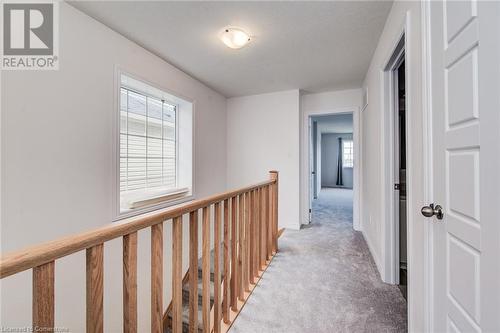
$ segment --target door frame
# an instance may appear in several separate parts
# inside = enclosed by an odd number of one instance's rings
[[[432,133],[431,95],[432,96],[430,81],[431,79],[431,48],[430,9],[431,3],[424,0],[421,4],[421,12],[422,56],[422,118],[423,122],[422,126],[423,144],[423,197],[424,203],[428,203],[433,202],[433,188],[432,183],[433,175],[432,164],[433,166]],[[429,223],[424,223],[424,230],[423,257],[424,261],[424,285],[425,289],[423,318],[424,320],[423,326],[426,332],[433,332],[434,320],[434,290],[432,280],[434,275],[432,255],[433,251],[433,230]]]
[[[425,147],[425,134],[422,129],[425,118],[423,114],[422,88],[421,35],[423,29],[420,25],[421,16],[409,9],[401,19],[390,45],[386,50],[386,54],[380,68],[380,84],[382,88],[382,104],[381,125],[382,141],[380,154],[382,158],[381,173],[381,189],[382,207],[381,218],[383,222],[381,226],[381,241],[380,272],[383,282],[395,284],[399,262],[396,267],[397,250],[395,241],[394,196],[394,126],[393,93],[391,87],[392,73],[391,69],[394,65],[394,54],[403,38],[405,55],[406,115],[406,155],[407,165],[406,172],[407,190],[406,194],[407,206],[407,283],[408,325],[409,331],[422,331],[426,324],[426,311],[427,285],[424,277],[426,269],[427,253],[425,247],[427,226],[423,223],[419,212],[423,194],[423,169],[425,168],[421,150]]]
[[[430,228],[420,213],[420,209],[427,196],[426,191],[428,187],[428,149],[429,145],[428,136],[428,99],[425,73],[427,66],[425,57],[428,51],[425,42],[428,34],[425,16],[422,12],[426,2],[422,2],[404,13],[395,26],[392,42],[386,49],[386,53],[380,66],[381,106],[382,110],[381,119],[381,128],[382,138],[380,155],[382,159],[380,174],[383,185],[380,190],[382,201],[381,224],[381,261],[380,270],[382,281],[389,283],[395,283],[390,278],[395,276],[393,267],[390,265],[394,258],[393,243],[390,242],[391,226],[389,219],[391,208],[387,206],[393,199],[393,188],[392,179],[386,170],[392,162],[393,154],[390,148],[392,141],[389,136],[387,129],[393,128],[393,123],[389,121],[390,109],[390,100],[387,67],[400,40],[404,35],[405,54],[406,108],[407,184],[407,213],[408,311],[408,331],[429,331],[429,284],[428,275],[429,251],[428,246],[429,240],[428,233]]]
[[[405,48],[403,43],[400,50],[396,50],[397,55],[390,69],[391,85],[391,108],[392,125],[391,129],[392,139],[392,164],[390,168],[393,183],[401,184],[399,171],[400,167],[399,155],[400,151],[400,130],[399,115],[396,114],[399,112],[399,87],[398,70],[405,58]],[[391,219],[393,231],[392,239],[394,255],[392,265],[394,277],[394,284],[399,285],[400,281],[400,221],[401,216],[400,207],[400,193],[393,188],[392,213]],[[407,117],[405,117],[405,135],[409,126]],[[407,109],[406,97],[405,99],[405,114]],[[401,40],[404,42],[404,35]],[[407,145],[404,150],[408,150]],[[405,73],[406,71],[406,62],[405,64]],[[408,164],[406,160],[406,168]]]
[[[384,221],[384,229],[382,234],[385,251],[382,259],[384,262],[383,267],[382,278],[386,283],[395,284],[399,283],[399,279],[398,275],[399,269],[399,250],[398,246],[399,242],[398,238],[399,224],[397,218],[399,208],[397,204],[398,197],[397,193],[394,189],[394,183],[396,179],[396,167],[398,163],[395,162],[397,133],[395,132],[397,120],[395,116],[396,108],[396,101],[397,97],[395,92],[397,81],[395,78],[395,72],[402,61],[406,59],[406,25],[404,25],[392,47],[383,69],[382,76],[384,90],[384,94],[383,98],[384,102],[384,138],[383,153],[384,161],[389,161],[382,170],[383,212],[385,216]],[[408,79],[406,79],[405,86],[407,96],[405,108],[407,114],[410,112],[408,100]],[[410,154],[407,154],[407,175],[411,175],[411,167]],[[408,125],[409,117],[406,117],[405,128],[407,139],[409,127]],[[408,74],[407,65],[406,61],[405,72],[405,78]],[[409,152],[408,140],[406,141],[406,151]],[[409,180],[407,176],[407,189],[409,189]],[[409,224],[409,214],[407,214],[407,224]],[[409,202],[407,195],[407,203]]]
[[[342,108],[318,111],[304,112],[302,114],[301,126],[302,130],[301,141],[301,169],[300,173],[301,183],[300,199],[301,205],[301,224],[309,224],[309,209],[313,209],[310,205],[310,178],[311,170],[309,162],[312,154],[309,148],[311,136],[310,121],[311,117],[318,116],[325,116],[351,113],[353,116],[353,134],[354,156],[353,179],[353,228],[360,231],[360,218],[359,220],[361,206],[360,203],[360,186],[362,150],[360,136],[360,111],[359,107],[347,107]]]

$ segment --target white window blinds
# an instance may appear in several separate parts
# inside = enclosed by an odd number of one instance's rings
[[[176,106],[161,99],[122,86],[120,92],[120,193],[153,189],[174,189],[177,185],[176,163],[177,159],[176,144]]]

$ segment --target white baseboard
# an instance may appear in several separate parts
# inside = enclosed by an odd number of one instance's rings
[[[368,236],[364,231],[365,230],[361,230],[363,237],[365,240],[368,246],[370,252],[375,263],[380,277],[382,278],[382,274],[381,273],[382,271],[381,266],[380,259],[376,253],[374,249],[373,244],[371,240]]]
[[[297,230],[297,231],[301,229],[301,225],[303,224],[295,224],[293,225],[278,225],[278,230],[283,228],[286,229],[293,230]]]

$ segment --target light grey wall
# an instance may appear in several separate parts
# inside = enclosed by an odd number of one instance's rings
[[[312,119],[318,121],[318,130],[322,133],[353,133],[353,113],[343,113],[341,114],[322,116],[316,116]]]
[[[352,188],[353,184],[353,167],[343,167],[343,186],[336,186],[337,179],[338,147],[338,140],[339,138],[352,140],[353,136],[352,133],[347,134],[331,133],[323,133],[321,137],[321,167],[322,171],[321,176],[321,187],[337,187]]]
[[[408,179],[413,179],[408,205],[419,207],[426,199],[424,195],[423,164],[424,141],[422,137],[424,120],[422,118],[425,112],[419,112],[426,106],[422,104],[422,90],[415,87],[422,87],[422,51],[421,2],[411,1],[395,1],[392,7],[383,32],[379,40],[363,85],[368,91],[368,105],[361,115],[362,150],[361,182],[361,227],[371,253],[384,281],[388,282],[392,273],[389,237],[390,228],[388,222],[390,213],[387,209],[391,194],[385,196],[381,196],[381,188],[391,181],[384,174],[392,160],[379,152],[389,142],[387,126],[392,126],[384,122],[387,103],[383,100],[385,89],[380,70],[386,66],[387,58],[394,46],[395,41],[400,38],[403,23],[408,24],[405,38],[407,42],[406,49],[407,83],[413,93],[407,101],[408,109],[415,112],[408,112],[408,142],[411,142],[411,147],[408,151],[408,159],[414,162],[407,175]],[[427,308],[424,290],[426,290],[424,273],[426,268],[424,252],[421,247],[425,242],[426,226],[418,209],[408,210],[407,218],[414,221],[408,225],[408,255],[411,259],[411,267],[408,279],[413,281],[410,292],[414,296],[409,298],[408,316],[409,331],[418,332],[426,331],[426,322]]]
[[[56,71],[2,71],[1,76],[2,83],[1,118],[2,193],[1,252],[4,253],[109,224],[114,216],[113,205],[113,180],[115,175],[113,145],[117,138],[112,134],[115,123],[115,70],[117,66],[150,82],[154,85],[196,101],[195,112],[195,192],[201,197],[226,190],[226,98],[110,29],[62,1],[60,7],[60,68]],[[56,289],[55,316],[56,326],[75,332],[85,332],[85,250],[56,261],[55,278]],[[104,244],[104,295],[104,332],[122,331],[122,279],[122,240],[117,239]],[[1,327],[25,327],[31,325],[31,272],[27,271],[1,280]],[[145,229],[138,236],[138,332],[150,331],[150,229]],[[171,260],[171,223],[164,222],[164,307],[169,304],[171,292]],[[188,224],[184,224],[183,243],[187,244],[189,240]],[[183,251],[183,265],[187,268],[188,251]]]
[[[231,98],[227,100],[227,184],[231,189],[261,181],[267,178],[268,170],[279,170],[279,200],[278,210],[280,227],[300,229],[299,198],[300,175],[299,170],[300,143],[299,130],[299,114],[300,100],[299,89],[265,94]]]

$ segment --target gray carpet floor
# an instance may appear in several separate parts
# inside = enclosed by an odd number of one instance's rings
[[[361,233],[352,230],[352,191],[343,189],[323,189],[318,199],[314,201],[312,223],[298,231],[286,230],[279,240],[279,251],[230,330],[232,333],[302,332],[407,332],[406,303],[397,286],[385,284],[381,281],[370,253]]]

